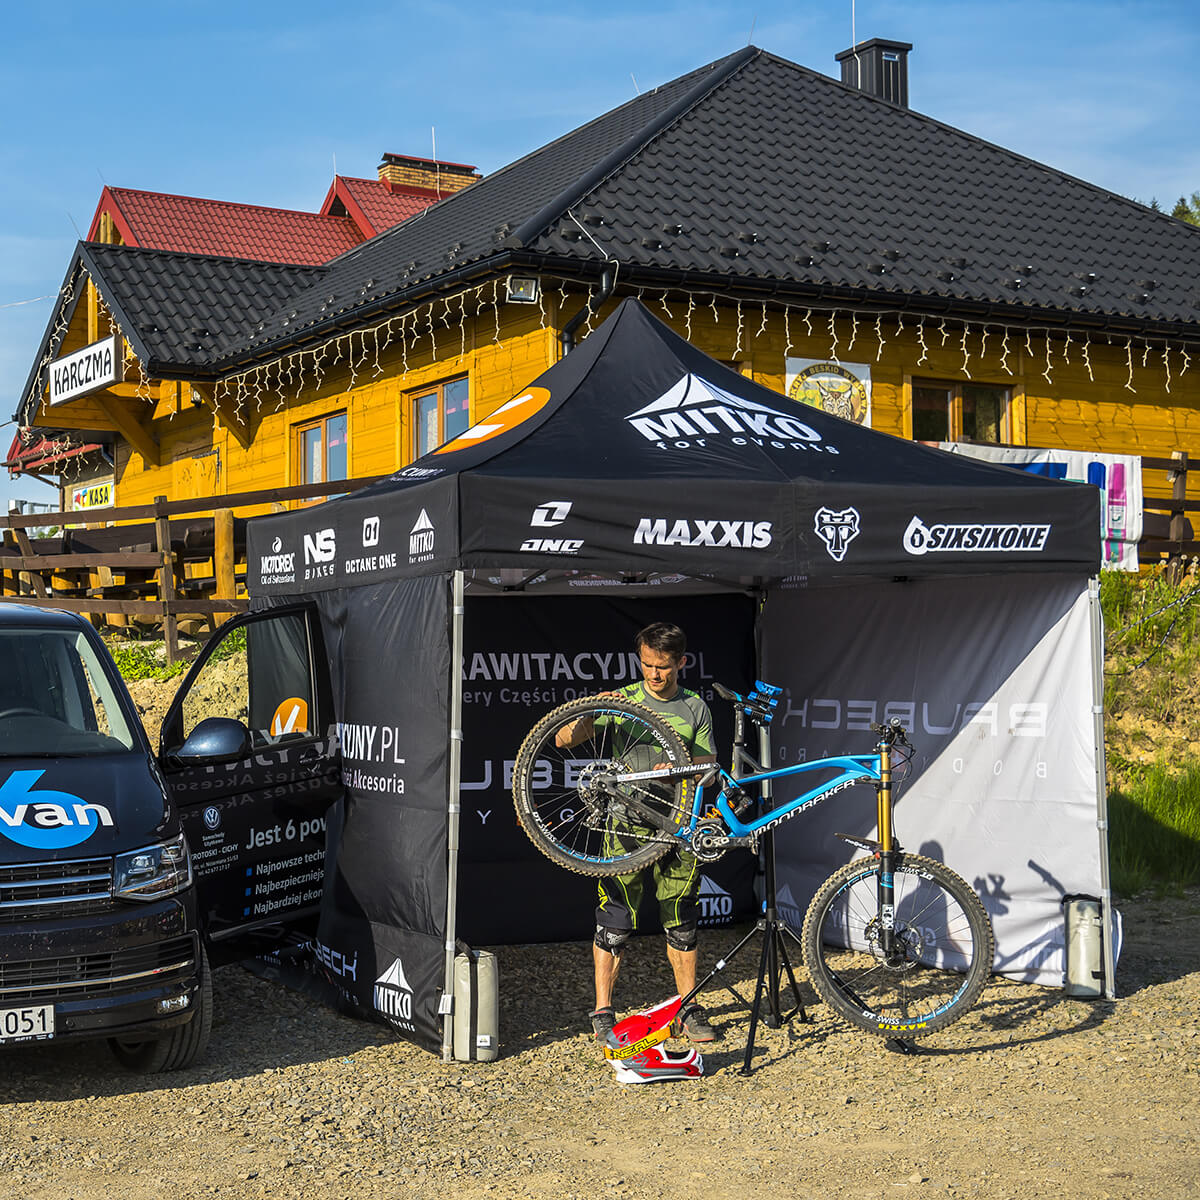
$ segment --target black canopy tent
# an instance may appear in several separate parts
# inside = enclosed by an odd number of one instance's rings
[[[668,596],[752,589],[759,599],[825,585],[931,581],[954,576],[1054,577],[1081,594],[1099,565],[1099,493],[1090,486],[1049,480],[885,436],[785,399],[709,359],[630,299],[578,348],[469,431],[379,484],[318,507],[254,520],[249,525],[250,584],[256,608],[311,596],[326,626],[345,763],[346,798],[331,828],[320,941],[375,967],[351,983],[359,1004],[419,1041],[437,1044],[440,995],[449,988],[455,939],[465,596],[544,592]],[[448,1055],[450,1024],[443,1005],[440,1035]],[[1094,616],[1091,652],[1096,659],[1099,625]],[[1089,711],[1095,747],[1103,732]]]

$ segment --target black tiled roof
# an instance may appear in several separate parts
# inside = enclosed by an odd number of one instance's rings
[[[246,344],[264,318],[287,322],[287,301],[308,286],[323,268],[194,255],[159,250],[90,243],[80,246],[80,257],[89,274],[101,281],[104,298],[148,366],[185,363],[202,364],[213,360],[220,345]]]
[[[620,261],[622,283],[678,283],[802,302],[809,299],[1057,324],[1101,326],[1186,338],[1200,336],[1200,230],[1131,201],[750,46],[622,105],[319,268],[289,267],[87,244],[81,252],[125,326],[144,346],[150,360],[183,376],[226,373],[403,306],[456,281],[516,266],[596,277],[606,255]]]

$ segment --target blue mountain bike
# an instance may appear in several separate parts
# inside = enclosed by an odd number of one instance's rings
[[[613,694],[578,699],[553,710],[536,723],[523,742],[514,768],[513,793],[518,819],[535,846],[558,865],[585,875],[604,877],[638,871],[674,850],[688,851],[706,863],[739,846],[757,852],[760,838],[784,821],[853,786],[866,783],[876,790],[878,840],[836,834],[863,854],[833,873],[818,889],[806,913],[800,943],[810,980],[823,1001],[855,1026],[883,1036],[908,1040],[938,1031],[964,1015],[980,996],[991,970],[995,946],[989,918],[973,888],[941,862],[904,852],[896,840],[893,823],[893,767],[906,767],[913,751],[900,721],[872,726],[877,739],[872,753],[839,755],[768,771],[746,748],[746,722],[767,729],[781,690],[761,682],[745,697],[716,684],[716,692],[734,705],[735,731],[730,770],[714,762],[692,762],[678,734],[651,710]],[[783,782],[799,781],[802,791],[777,800],[766,795]]]

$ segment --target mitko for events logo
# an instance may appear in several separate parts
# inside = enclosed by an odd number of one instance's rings
[[[423,508],[410,532],[409,545],[409,563],[423,562],[432,560],[434,556],[435,530],[426,510]]]
[[[583,539],[532,537],[524,540],[520,547],[521,551],[571,555],[577,554],[584,543]],[[571,511],[572,501],[553,500],[535,506],[530,522],[530,527],[552,528],[564,523]]]
[[[283,552],[283,540],[277,536],[272,541],[270,554],[262,556],[260,560],[260,578],[262,584],[281,584],[295,582],[295,551]]]
[[[688,374],[656,400],[627,416],[626,420],[645,438],[663,449],[703,448],[713,443],[837,454],[837,448],[824,443],[822,436],[794,412],[789,412],[738,396],[693,374]]]
[[[406,979],[401,960],[397,957],[393,963],[375,982],[373,992],[374,1006],[391,1024],[408,1031],[413,1031],[413,989]]]
[[[641,517],[632,539],[635,544],[744,549],[764,549],[772,543],[772,521],[676,519],[658,517]]]
[[[829,554],[835,561],[840,562],[844,559],[849,544],[860,532],[860,516],[857,510],[852,507],[836,511],[823,506],[815,514],[814,529],[825,544]]]
[[[927,525],[915,515],[906,529],[903,540],[903,547],[908,554],[916,556],[939,552],[994,553],[1042,552],[1045,548],[1051,528],[1050,524],[984,523],[967,523],[961,524],[939,523]]]

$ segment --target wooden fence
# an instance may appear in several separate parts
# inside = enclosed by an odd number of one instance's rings
[[[159,496],[152,505],[0,516],[0,601],[64,608],[122,625],[130,620],[162,624],[169,662],[178,658],[178,622],[181,617],[203,618],[212,630],[230,614],[245,611],[248,605],[245,587],[245,518],[236,510],[282,506],[282,502],[311,500],[351,492],[384,477],[374,477],[174,501]],[[1176,450],[1169,458],[1143,456],[1143,535],[1138,549],[1142,566],[1168,560],[1176,569],[1185,557],[1200,554],[1189,514],[1200,512],[1200,500],[1188,500],[1189,452]],[[62,527],[56,538],[29,538],[28,528]]]
[[[0,517],[0,601],[33,604],[80,612],[116,625],[139,621],[162,625],[169,663],[179,657],[178,626],[181,617],[200,618],[213,629],[230,614],[245,611],[246,521],[236,510],[279,508],[284,500],[304,501],[351,492],[383,476],[174,501],[159,496],[153,504]],[[28,529],[61,527],[57,536],[29,538]]]

